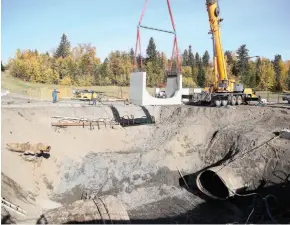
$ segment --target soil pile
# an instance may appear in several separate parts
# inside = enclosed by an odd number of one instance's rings
[[[25,189],[32,192],[39,201],[39,206],[44,209],[46,204],[45,200],[49,199],[60,204],[65,205],[81,199],[84,194],[93,196],[114,195],[123,202],[132,221],[163,218],[174,215],[182,215],[194,208],[203,208],[204,200],[180,187],[180,172],[184,175],[194,174],[208,166],[219,165],[227,165],[230,160],[234,160],[237,166],[256,168],[255,176],[262,177],[266,170],[271,171],[268,161],[273,160],[282,160],[284,165],[289,164],[290,141],[278,138],[268,141],[275,136],[274,132],[290,127],[290,113],[286,110],[258,107],[243,106],[235,108],[210,108],[181,106],[163,107],[148,107],[148,112],[156,118],[157,123],[153,126],[130,127],[111,130],[109,129],[91,130],[79,127],[54,130],[50,125],[52,115],[93,118],[102,116],[113,117],[113,111],[107,106],[98,108],[59,108],[42,110],[38,109],[2,109],[2,159],[3,171]],[[21,161],[20,157],[3,149],[3,145],[7,142],[18,142],[44,142],[51,146],[51,157],[35,164]],[[140,107],[117,107],[121,117],[125,114],[131,114],[137,117],[146,115]],[[237,209],[234,214],[227,211],[230,207],[226,204],[211,208],[212,211],[223,210],[224,213],[236,218],[242,213]],[[181,201],[184,206],[183,210],[171,207]],[[26,173],[27,177],[18,177],[19,168]],[[250,172],[245,179],[251,183],[252,176]],[[151,210],[153,204],[158,205],[158,210]],[[200,218],[197,222],[208,222]],[[11,163],[17,163],[18,167],[14,167]],[[189,185],[195,183],[188,181]]]

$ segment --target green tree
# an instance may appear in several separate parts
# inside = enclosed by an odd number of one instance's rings
[[[227,64],[232,65],[234,64],[234,60],[232,54],[232,52],[228,50],[224,52],[226,53],[223,55],[225,55],[227,60],[226,59]]]
[[[196,52],[195,57],[195,63],[198,68],[199,68],[199,67],[202,63],[202,61],[201,60],[198,52]]]
[[[187,49],[185,49],[183,54],[182,55],[182,66],[188,66],[189,56]]]
[[[210,56],[207,50],[206,50],[202,58],[202,62],[204,67],[208,67],[209,66]]]
[[[57,58],[61,57],[64,58],[68,56],[69,56],[70,52],[70,42],[68,40],[66,35],[64,33],[61,38],[61,41],[54,55]]]
[[[254,88],[256,87],[256,66],[254,62],[250,61],[249,64],[248,72],[244,74],[243,75],[241,78],[242,83],[247,87]]]
[[[192,47],[193,46],[189,45],[188,54],[188,59],[187,66],[190,66],[191,68],[192,74],[191,74],[193,82],[196,83],[197,83],[197,71],[195,67],[196,66],[195,59],[192,49]]]
[[[273,63],[275,74],[276,83],[276,87],[275,90],[278,91],[282,91],[282,90],[287,88],[288,85],[286,85],[287,81],[287,75],[285,65],[282,59],[281,55],[277,54],[274,59]]]
[[[194,55],[192,51],[192,47],[190,44],[188,52],[188,57],[187,66],[189,66],[194,67],[195,65],[195,60]]]
[[[156,45],[154,40],[152,36],[149,41],[149,43],[146,51],[148,59],[148,61],[150,61],[154,63],[156,63],[157,58],[157,54]]]
[[[242,45],[237,51],[237,64],[236,64],[238,75],[239,76],[244,77],[242,76],[247,76],[247,74],[249,71],[249,57],[248,53],[249,51],[246,47],[246,45]]]
[[[204,87],[205,85],[205,80],[206,72],[204,67],[200,66],[199,66],[197,78],[197,83],[199,87]]]

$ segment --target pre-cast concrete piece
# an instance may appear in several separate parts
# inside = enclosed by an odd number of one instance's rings
[[[131,73],[130,84],[130,102],[134,104],[142,106],[153,105],[181,105],[182,103],[182,92],[181,94],[182,88],[182,75],[172,76],[167,78],[167,88],[166,93],[169,98],[161,99],[163,98],[156,98],[150,95],[147,90],[146,87],[146,72],[133,72],[135,73]]]

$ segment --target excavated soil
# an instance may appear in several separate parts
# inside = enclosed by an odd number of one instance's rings
[[[229,160],[235,160],[235,165],[244,168],[254,168],[247,174],[249,182],[253,179],[251,173],[261,177],[272,169],[266,163],[272,160],[281,161],[285,165],[290,165],[290,141],[278,138],[271,139],[283,128],[290,128],[290,111],[286,109],[276,109],[264,107],[244,106],[233,108],[215,108],[184,106],[150,107],[142,108],[135,106],[115,105],[120,116],[132,115],[136,118],[144,116],[149,113],[155,117],[157,124],[121,128],[123,127],[93,129],[77,127],[60,128],[56,129],[51,126],[52,116],[80,117],[90,118],[115,117],[110,106],[74,108],[68,108],[64,107],[2,109],[2,195],[12,202],[27,210],[28,214],[27,218],[17,218],[19,222],[25,223],[29,219],[33,220],[44,211],[79,200],[84,196],[96,196],[113,195],[122,201],[127,210],[132,221],[137,222],[162,222],[173,223],[177,222],[194,223],[232,222],[244,216],[242,211],[228,202],[223,202],[207,204],[205,200],[196,194],[185,189],[181,184],[180,173],[187,176],[194,174],[208,166],[221,164]],[[49,158],[41,158],[34,162],[25,161],[17,153],[6,150],[5,145],[12,142],[27,142],[36,143],[41,142],[51,146],[51,154]],[[192,185],[195,181],[187,180],[188,184]],[[187,214],[190,210],[191,220]],[[284,171],[290,171],[288,166]]]

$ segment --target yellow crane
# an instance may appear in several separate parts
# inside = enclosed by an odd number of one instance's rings
[[[260,99],[254,92],[251,88],[244,88],[244,85],[236,83],[236,81],[228,78],[225,59],[222,47],[220,27],[220,23],[224,20],[219,17],[220,12],[217,0],[206,0],[206,4],[208,13],[210,28],[210,34],[212,34],[213,44],[213,51],[214,79],[214,83],[211,88],[206,88],[207,91],[193,96],[192,102],[204,102],[211,103],[217,106],[221,105],[225,106],[228,104],[234,105],[238,105],[252,101],[259,101]]]

